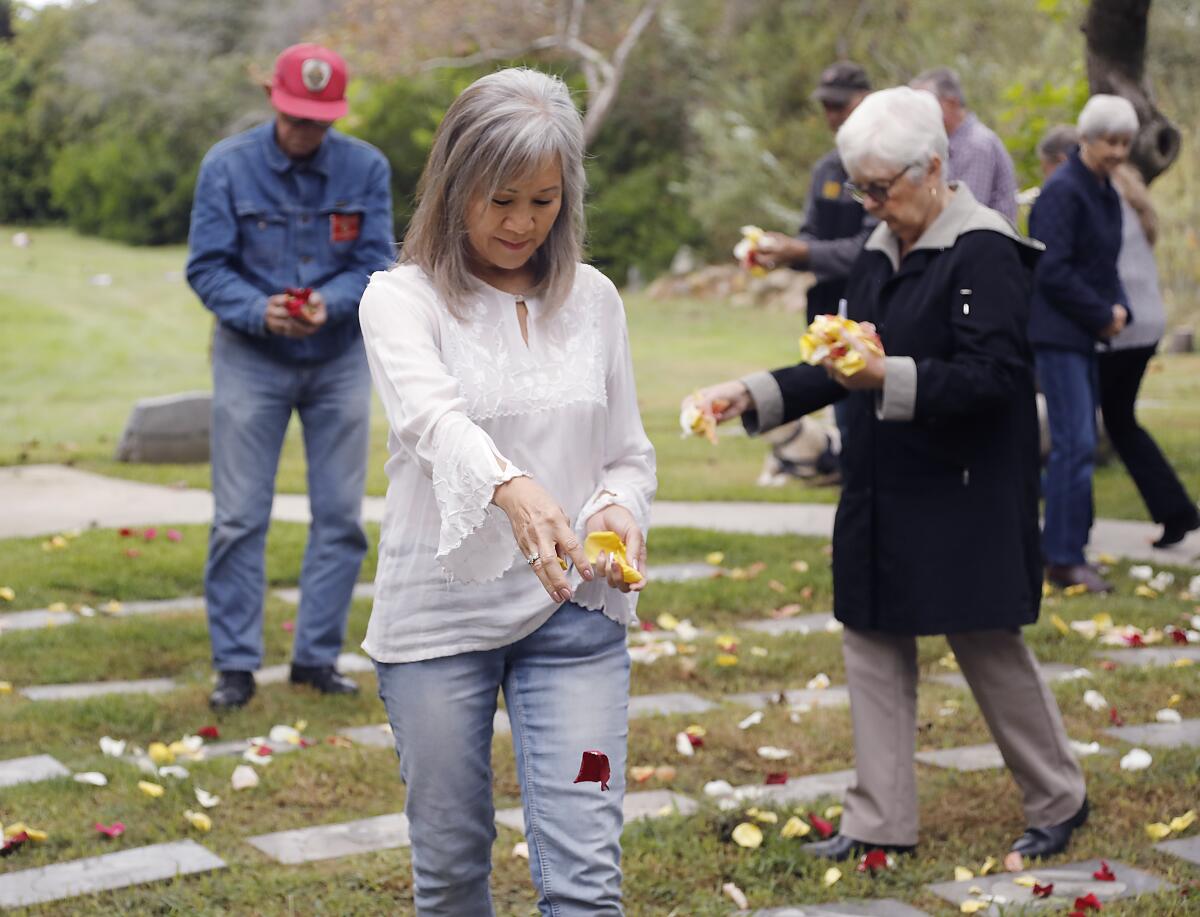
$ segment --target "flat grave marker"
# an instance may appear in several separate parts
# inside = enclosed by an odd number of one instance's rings
[[[317,861],[407,846],[410,842],[407,818],[402,814],[389,814],[344,823],[314,826],[305,828],[271,833],[248,838],[248,843],[278,862],[290,865]]]

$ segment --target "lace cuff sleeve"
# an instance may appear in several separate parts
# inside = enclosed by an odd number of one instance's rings
[[[432,467],[432,483],[441,518],[437,557],[450,579],[466,582],[485,582],[502,576],[514,564],[518,551],[508,518],[491,501],[496,487],[510,480],[528,474],[501,457],[488,435],[471,423],[452,426],[440,439]]]

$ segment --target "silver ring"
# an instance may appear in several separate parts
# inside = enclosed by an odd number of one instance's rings
[[[525,558],[527,563],[531,566],[538,562],[541,558],[539,553],[535,552]]]

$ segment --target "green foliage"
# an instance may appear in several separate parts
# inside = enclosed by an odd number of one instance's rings
[[[1038,143],[1049,128],[1061,123],[1073,124],[1089,95],[1088,86],[1080,61],[1066,80],[1056,83],[1047,79],[1023,80],[1014,82],[1005,87],[1001,95],[1004,106],[999,111],[996,127],[1012,157],[1016,168],[1019,183],[1022,187],[1041,184],[1041,171],[1036,149]]]

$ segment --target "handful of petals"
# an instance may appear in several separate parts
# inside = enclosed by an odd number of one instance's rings
[[[820,365],[827,359],[831,360],[835,368],[845,376],[851,376],[863,369],[866,363],[860,348],[876,355],[883,356],[883,349],[878,334],[854,321],[834,315],[818,315],[800,339],[801,361],[811,365]]]

